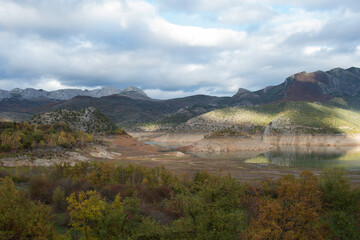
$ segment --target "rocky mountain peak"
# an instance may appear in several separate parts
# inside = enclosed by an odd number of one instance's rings
[[[239,88],[238,92],[233,96],[233,99],[235,99],[239,101],[240,100],[250,100],[251,102],[251,99],[258,98],[259,96],[259,95],[255,93],[243,88]]]
[[[239,88],[236,94],[234,95],[241,95],[251,93],[249,90],[243,88]]]
[[[120,91],[119,95],[124,96],[126,96],[135,99],[150,99],[146,93],[137,87],[133,86],[126,88]]]

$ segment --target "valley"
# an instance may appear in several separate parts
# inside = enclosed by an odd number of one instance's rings
[[[80,0],[0,0],[0,240],[278,240],[360,240],[360,33],[359,29],[360,1],[253,1],[105,0],[88,1]]]

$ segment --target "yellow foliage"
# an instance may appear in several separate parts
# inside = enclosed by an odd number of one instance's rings
[[[93,236],[92,229],[92,225],[95,225],[99,223],[103,217],[103,212],[105,208],[106,203],[105,202],[96,191],[89,191],[85,193],[81,192],[78,194],[73,193],[67,200],[69,205],[68,210],[69,210],[70,220],[71,225],[74,229],[82,232],[84,239],[98,239]]]

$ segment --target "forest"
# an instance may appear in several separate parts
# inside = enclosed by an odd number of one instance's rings
[[[67,164],[57,165],[49,168],[33,167],[0,168],[0,239],[53,239],[57,240],[98,239],[360,239],[360,189],[350,185],[346,172],[341,169],[324,170],[318,177],[309,171],[302,172],[299,176],[287,175],[277,179],[264,179],[260,181],[239,181],[223,173],[213,174],[198,172],[192,176],[188,175],[174,175],[162,166],[151,168],[131,165],[117,166],[101,162],[84,162],[71,166]]]

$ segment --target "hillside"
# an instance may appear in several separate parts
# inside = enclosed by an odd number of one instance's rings
[[[94,107],[89,107],[77,111],[73,111],[62,109],[57,111],[47,112],[33,116],[28,122],[31,124],[58,124],[62,123],[67,125],[73,130],[77,131],[81,131],[94,134],[114,134],[117,127],[103,114]]]
[[[43,108],[48,109],[53,104],[57,103],[58,101],[53,100],[45,98],[41,98],[31,99],[30,100],[21,98],[17,98],[13,97],[15,98],[7,98],[0,101],[0,113],[3,112],[9,112],[28,113],[38,112],[39,108]]]
[[[30,150],[41,147],[41,148],[52,147],[61,147],[68,148],[81,145],[88,142],[92,142],[94,139],[92,135],[79,131],[74,131],[64,124],[60,124],[32,125],[25,123],[0,122],[0,149],[2,153],[17,151]],[[1,153],[0,158],[3,156]]]
[[[108,117],[113,122],[120,127],[125,127],[137,125],[143,123],[153,122],[162,119],[168,115],[177,112],[179,109],[194,105],[195,103],[199,106],[203,106],[207,107],[212,106],[211,110],[230,106],[226,104],[228,97],[214,97],[203,95],[198,95],[182,98],[166,100],[155,100],[133,99],[123,96],[114,95],[110,96],[99,98],[100,99],[80,96],[67,101],[56,104],[48,108],[41,109],[41,111],[58,110],[62,109],[77,110],[92,106],[98,109]],[[199,115],[199,114],[190,116],[193,117]]]
[[[220,132],[229,129],[235,133],[238,132],[265,134],[313,134],[360,133],[360,111],[342,108],[328,104],[313,103],[305,102],[279,102],[268,104],[255,106],[241,107],[233,107],[215,110],[191,119],[184,124],[177,127],[177,131],[183,131]]]

